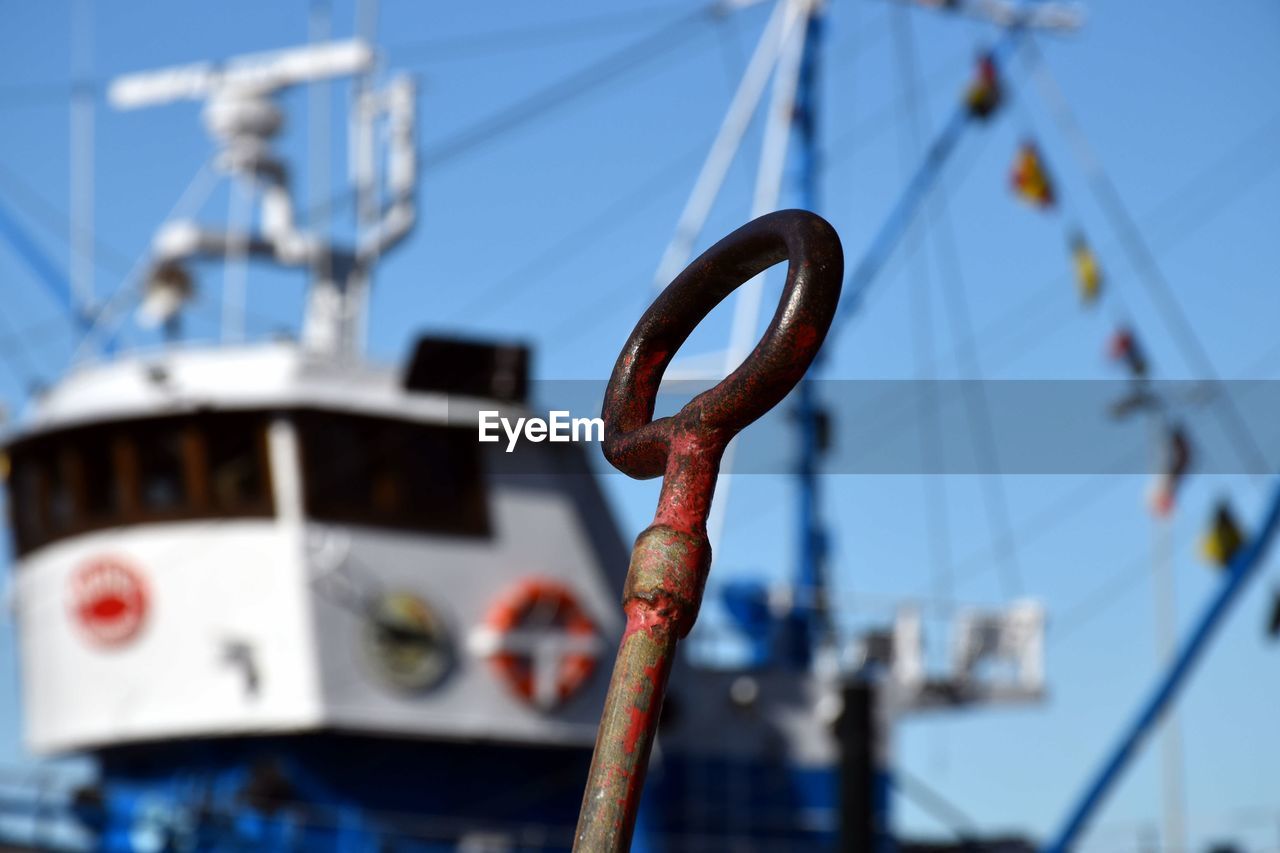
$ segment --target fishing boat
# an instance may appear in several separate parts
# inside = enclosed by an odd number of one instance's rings
[[[287,165],[273,151],[283,91],[320,79],[369,74],[375,53],[363,42],[349,40],[124,76],[110,86],[111,102],[127,110],[198,99],[223,173],[254,199],[256,229],[234,232],[184,217],[162,222],[153,241],[139,308],[143,319],[173,331],[171,345],[136,352],[104,347],[42,392],[5,439],[16,551],[15,594],[26,743],[36,755],[91,755],[97,775],[63,796],[59,839],[95,849],[568,849],[621,621],[618,606],[627,559],[625,544],[580,443],[522,443],[518,450],[476,441],[478,415],[528,417],[531,352],[519,343],[425,336],[393,367],[369,362],[360,346],[373,267],[411,234],[416,218],[415,92],[408,77],[362,88],[355,103],[356,192],[380,199],[351,246],[337,246],[299,226]],[[882,833],[879,733],[887,705],[848,672],[768,665],[776,622],[759,590],[737,591],[743,630],[765,639],[746,666],[714,669],[682,659],[671,682],[638,842],[648,849],[828,849],[841,837]],[[311,280],[297,340],[186,345],[177,331],[193,291],[193,268],[237,259],[305,271]],[[918,624],[906,617],[892,634],[868,645],[860,665],[902,671],[902,707],[929,692],[920,663]],[[374,188],[377,138],[385,141],[385,185]],[[1033,606],[1018,623],[1034,634],[1042,617]],[[1036,661],[1028,659],[1028,696],[1040,690]]]
[[[219,173],[243,202],[241,227],[216,227],[185,211],[158,224],[135,296],[137,321],[165,331],[163,346],[121,347],[118,305],[81,317],[86,345],[72,369],[36,393],[2,436],[15,562],[11,590],[21,668],[24,743],[37,757],[81,761],[80,770],[2,789],[0,839],[7,849],[529,851],[570,850],[622,618],[629,540],[602,486],[598,450],[591,442],[477,441],[477,424],[548,415],[557,401],[537,398],[532,348],[521,341],[435,333],[417,336],[397,363],[378,363],[365,347],[373,274],[418,228],[418,92],[410,77],[381,74],[373,44],[354,38],[126,75],[111,82],[108,99],[122,111],[198,101]],[[908,602],[875,626],[836,632],[826,592],[826,531],[815,494],[830,424],[811,384],[792,399],[801,437],[795,482],[806,497],[795,580],[784,588],[741,577],[714,587],[732,648],[696,631],[670,679],[632,849],[640,851],[1031,850],[1028,839],[960,834],[954,845],[898,838],[892,816],[895,726],[912,716],[994,706],[1034,707],[1046,697],[1044,604],[1023,596],[998,607],[956,607],[946,666],[926,646],[924,614]],[[802,206],[813,207],[814,79],[825,4],[779,0],[764,28],[656,277],[662,286],[686,264],[750,119],[772,80],[752,216],[779,207],[790,140],[802,156]],[[359,225],[348,245],[309,225],[276,144],[291,90],[335,79],[352,80],[350,198]],[[978,84],[962,99],[846,286],[845,305],[853,312],[933,184],[960,133],[999,111],[998,67],[1025,30],[1080,26],[1074,8],[968,4],[966,12],[997,22],[1005,40],[981,59]],[[252,342],[241,332],[250,260],[256,268],[299,273],[307,279],[303,316],[287,334]],[[224,340],[205,345],[184,339],[183,324],[209,271],[223,271]],[[729,346],[688,376],[714,382],[744,358],[759,320],[758,290],[737,303]],[[1039,209],[1053,204],[1049,171],[1030,144],[1018,153],[1014,190]],[[1241,585],[1260,558],[1267,538],[1238,532],[1219,560]],[[1086,300],[1099,299],[1099,262],[1081,236],[1071,238]],[[1123,761],[1073,815],[1060,848],[1067,849]],[[1156,501],[1171,504],[1187,460],[1166,472]]]

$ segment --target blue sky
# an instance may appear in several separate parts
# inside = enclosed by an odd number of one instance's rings
[[[426,166],[418,234],[383,265],[374,296],[370,350],[379,360],[397,360],[420,329],[456,329],[533,341],[540,378],[603,379],[650,294],[648,282],[767,12],[758,8],[691,28],[688,37],[638,67],[513,131]],[[1275,378],[1280,216],[1275,159],[1280,75],[1280,7],[1262,0],[1222,5],[1175,0],[1160,4],[1090,4],[1084,31],[1040,41],[1051,67],[1222,378]],[[1115,376],[1101,352],[1121,312],[1138,327],[1160,378],[1200,378],[1138,279],[1020,62],[1010,73],[1019,106],[966,137],[941,185],[959,264],[924,268],[928,241],[894,254],[862,314],[828,344],[833,378],[909,378],[921,375],[916,355],[928,344],[941,360],[939,378],[963,377],[941,287],[963,287],[984,377],[1075,380]],[[1049,604],[1048,703],[1037,708],[985,711],[910,721],[896,732],[896,758],[986,827],[1044,833],[1053,826],[1155,677],[1153,590],[1143,564],[1154,534],[1142,504],[1144,478],[1019,477],[1004,478],[1025,590]],[[680,17],[692,6],[669,2],[428,4],[384,0],[379,36],[390,66],[419,74],[422,147],[439,151],[455,134]],[[821,105],[826,160],[821,211],[839,230],[852,266],[919,156],[910,128],[895,27],[908,26],[922,78],[925,136],[940,126],[965,82],[974,50],[994,37],[986,25],[874,0],[837,0],[832,4]],[[1280,740],[1274,736],[1280,648],[1263,640],[1261,624],[1278,573],[1270,567],[1245,597],[1182,701],[1189,825],[1195,843],[1235,836],[1256,849],[1274,846],[1280,808]],[[827,513],[834,526],[836,598],[859,623],[887,619],[884,598],[933,595],[928,490],[943,489],[958,599],[994,605],[1004,600],[978,478],[840,477],[826,479]],[[56,225],[67,206],[70,6],[7,3],[0,41],[0,200],[17,209],[50,254],[65,264],[66,244]],[[192,104],[119,114],[101,104],[96,117],[96,235],[115,252],[99,254],[98,294],[109,293],[211,151]],[[307,38],[307,3],[166,3],[155,0],[100,7],[93,26],[94,77],[299,43]],[[16,413],[31,379],[56,379],[74,346],[58,307],[8,248],[0,248],[2,304],[0,398]],[[716,579],[746,572],[785,577],[794,551],[790,485],[760,474],[735,480]],[[1193,477],[1174,524],[1180,626],[1185,627],[1219,579],[1195,559],[1193,541],[1215,497],[1230,493],[1246,520],[1259,516],[1264,485],[1239,477]],[[1157,750],[1148,748],[1100,816],[1088,850],[1130,849],[1160,814]],[[1044,216],[1013,201],[1005,174],[1018,141],[1035,136],[1060,184],[1064,215]],[[1079,308],[1068,272],[1063,233],[1068,220],[1079,224],[1099,249],[1111,292],[1093,312]],[[303,289],[299,277],[255,276],[248,324],[257,334],[295,325]],[[746,220],[760,130],[755,124],[704,235],[702,246]],[[645,525],[657,487],[610,476],[609,489],[628,532]],[[306,96],[296,92],[282,148],[300,161],[307,151]],[[209,276],[189,329],[197,337],[216,333],[218,276]],[[0,761],[18,762],[16,702],[0,698]],[[723,346],[729,313],[720,309],[688,345],[690,352]],[[1034,523],[1077,492],[1085,504],[1050,529]],[[925,831],[937,826],[904,803],[901,825]],[[350,2],[336,2],[335,31],[347,35],[354,15]],[[16,685],[9,641],[5,641],[0,684]],[[342,169],[340,110],[335,109],[334,182]],[[1117,447],[1142,435],[1137,424],[1115,427]],[[488,40],[473,36],[532,29],[528,38]],[[225,193],[212,197],[205,216],[225,216]],[[836,427],[856,441],[855,424]]]

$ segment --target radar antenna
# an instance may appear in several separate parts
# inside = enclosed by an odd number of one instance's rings
[[[415,85],[407,75],[394,78],[380,89],[360,87],[353,108],[352,134],[359,140],[373,140],[379,127],[385,128],[387,169],[382,201],[351,247],[336,247],[327,235],[304,230],[298,223],[286,165],[270,147],[285,121],[275,96],[287,88],[324,79],[369,73],[374,66],[375,52],[362,40],[348,40],[234,58],[223,63],[200,63],[128,75],[115,79],[109,90],[110,102],[120,110],[156,106],[183,100],[204,100],[203,122],[219,147],[215,164],[253,199],[259,215],[257,230],[247,234],[207,227],[187,218],[165,222],[154,238],[144,304],[151,322],[170,322],[183,307],[170,293],[174,272],[195,261],[245,254],[284,266],[308,268],[313,272],[302,333],[304,344],[314,351],[340,357],[353,355],[363,347],[363,297],[374,264],[409,233],[416,219]]]

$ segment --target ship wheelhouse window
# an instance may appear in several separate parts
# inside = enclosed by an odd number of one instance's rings
[[[86,524],[104,523],[117,516],[122,512],[124,505],[122,497],[124,492],[123,483],[116,474],[117,443],[109,440],[81,441],[77,445],[81,498],[80,510]]]
[[[203,431],[207,464],[208,494],[212,507],[215,511],[233,513],[254,510],[268,515],[271,510],[266,460],[265,423],[254,416],[235,416],[225,424],[227,428]]]
[[[57,536],[70,532],[75,526],[75,489],[78,484],[76,456],[68,447],[55,448],[47,460],[47,503],[45,521],[52,533]]]
[[[169,520],[261,516],[273,514],[266,439],[268,414],[256,412],[203,412],[198,414],[90,425],[36,436],[18,442],[9,450],[12,464],[10,504],[17,550],[20,555],[59,538],[98,529]]]
[[[23,553],[35,544],[43,534],[44,522],[42,515],[45,502],[45,466],[38,463],[34,455],[13,454],[11,458],[9,503],[17,553]]]
[[[162,516],[179,514],[190,509],[195,497],[191,482],[193,471],[185,462],[183,424],[166,419],[136,426],[133,430],[129,444],[136,475],[137,497],[141,514]]]
[[[359,415],[309,411],[299,413],[296,420],[302,453],[306,514],[315,519],[448,535],[482,537],[490,535],[487,499],[478,446],[469,430]]]

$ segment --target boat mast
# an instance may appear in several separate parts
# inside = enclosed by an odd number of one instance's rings
[[[826,598],[826,565],[829,539],[827,526],[822,514],[818,469],[825,451],[822,422],[824,415],[818,404],[814,376],[821,371],[824,358],[820,351],[813,367],[801,381],[796,391],[796,422],[799,435],[799,451],[793,473],[798,493],[798,549],[791,609],[783,652],[795,667],[808,667],[817,643],[831,638]],[[826,3],[820,2],[811,6],[807,17],[805,45],[801,64],[796,107],[793,113],[793,129],[798,139],[797,154],[799,170],[799,206],[815,212],[821,209],[818,128],[820,100],[819,81],[821,49],[825,28]]]
[[[76,0],[71,11],[71,67],[72,89],[70,111],[70,226],[71,254],[70,274],[73,310],[86,316],[94,307],[94,139],[95,97],[91,80],[93,61],[93,4],[88,0]]]

